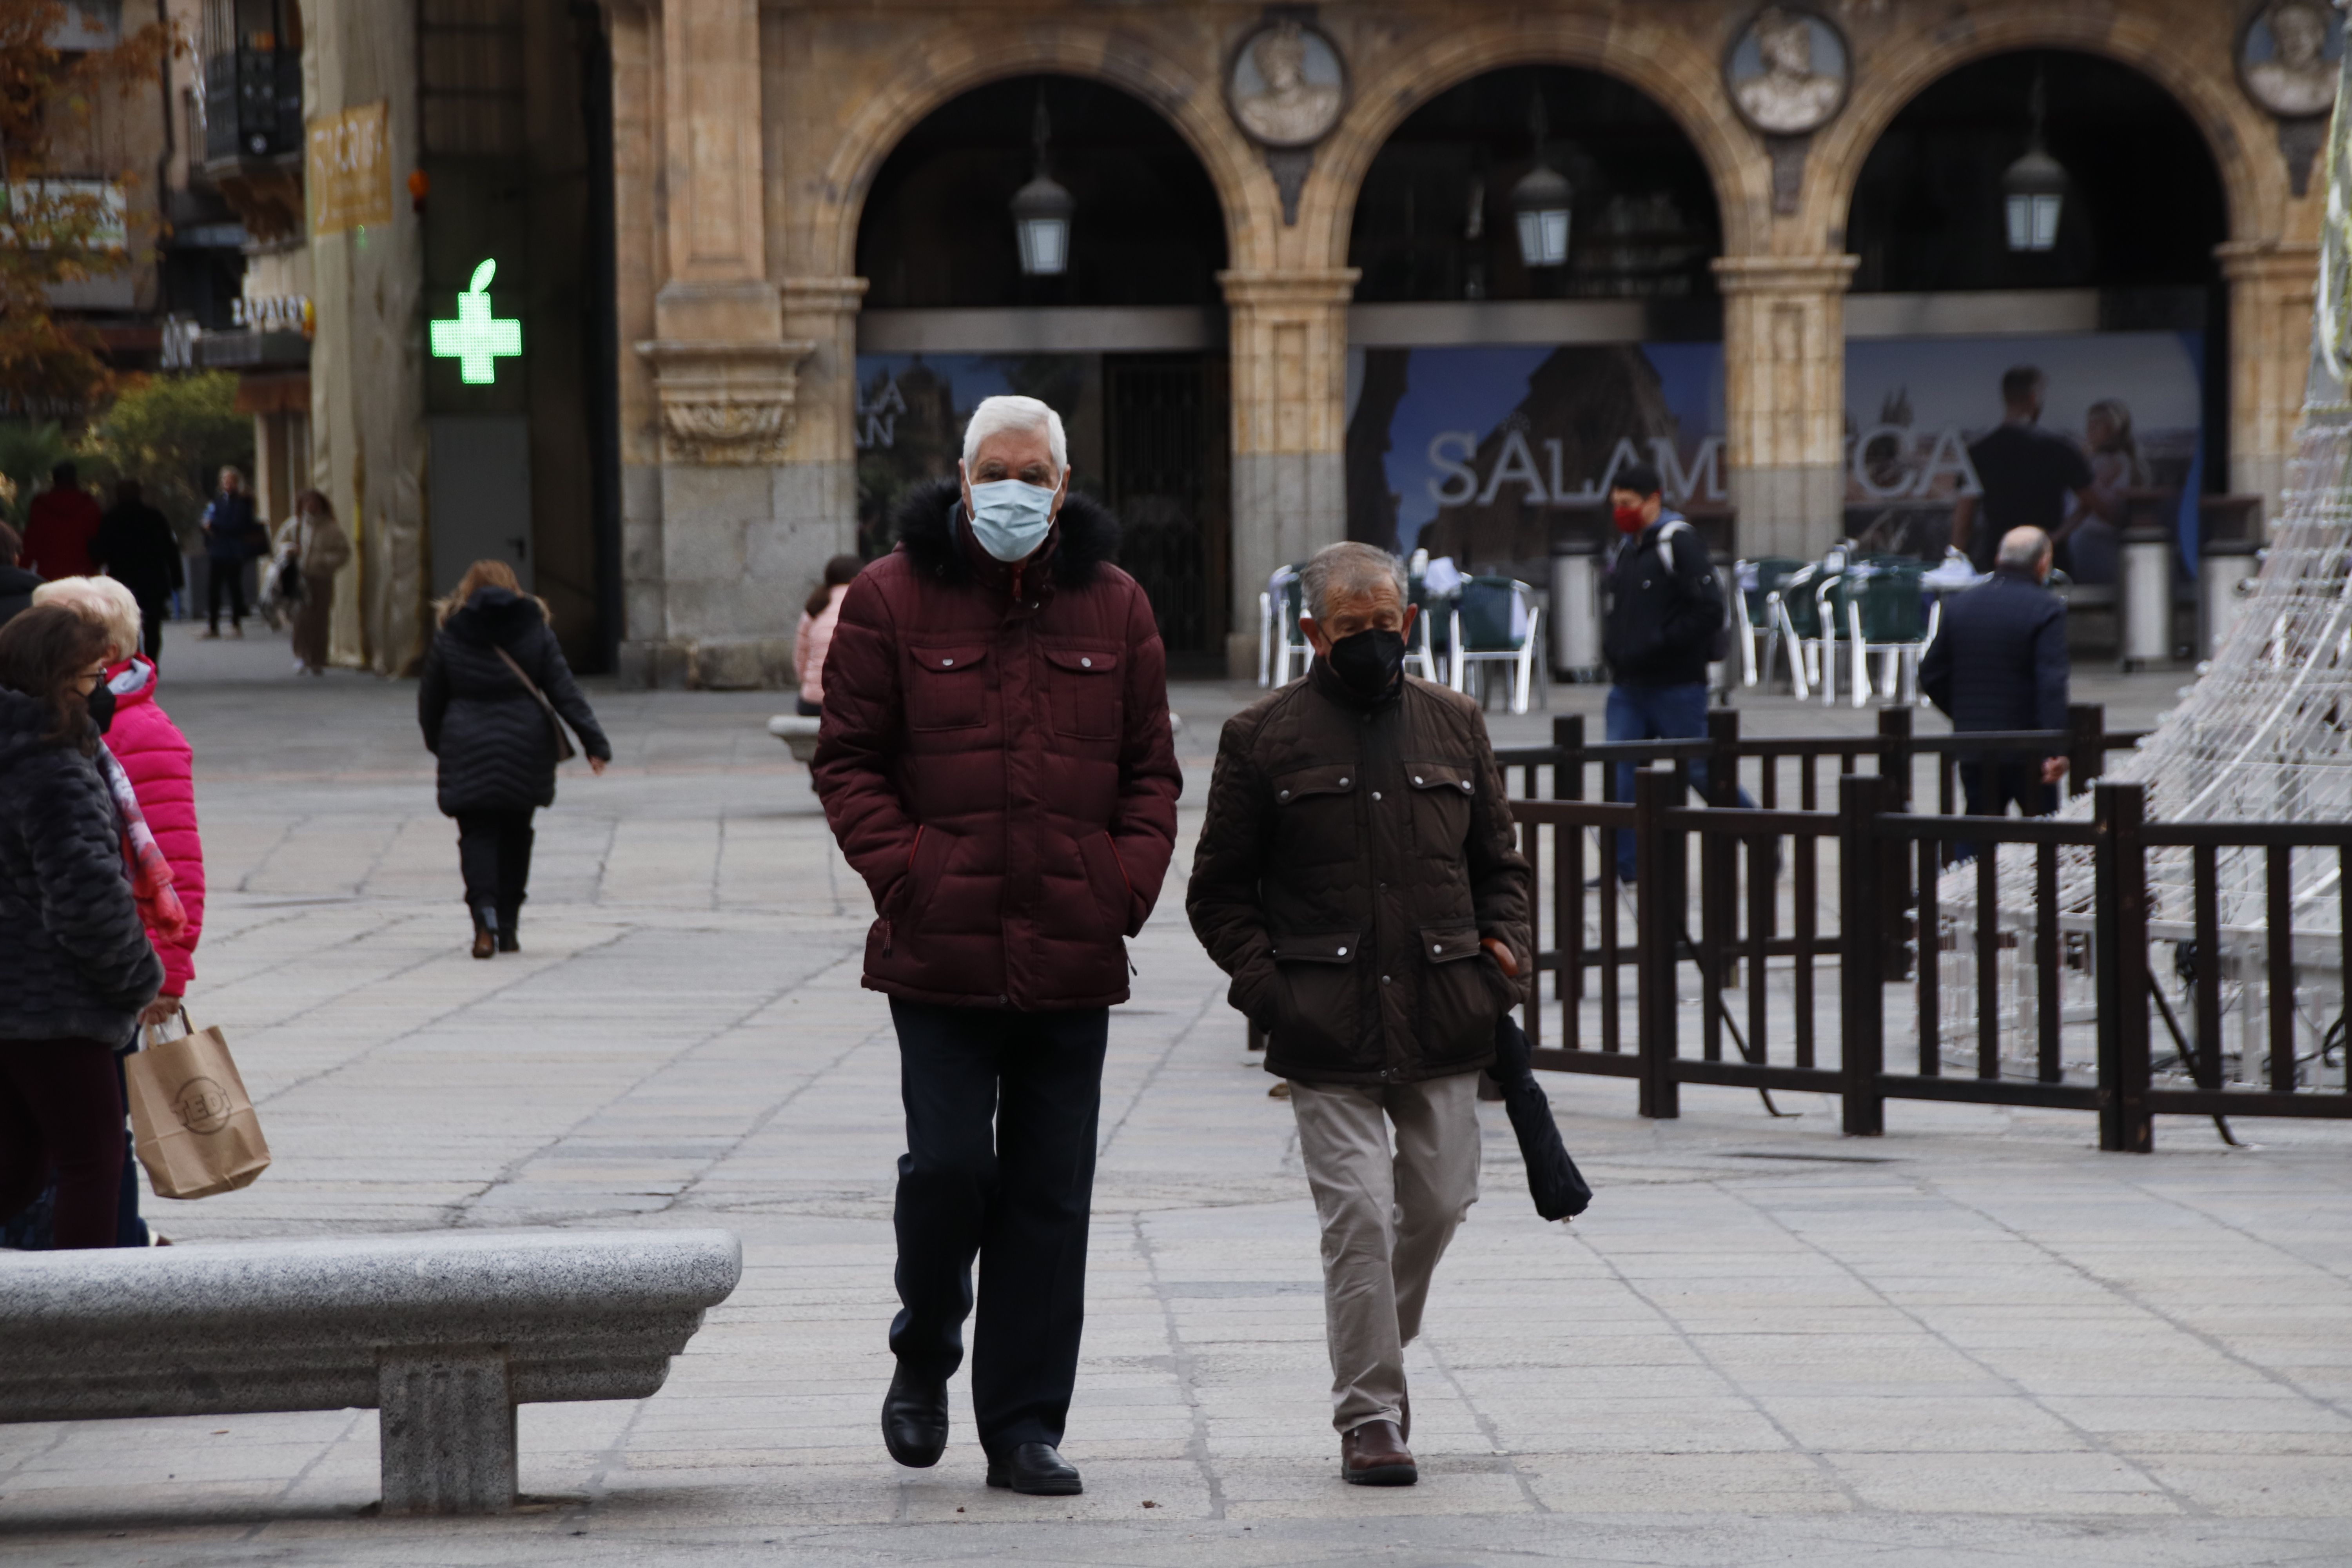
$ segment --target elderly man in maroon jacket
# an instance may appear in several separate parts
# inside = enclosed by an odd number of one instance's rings
[[[1181,777],[1172,752],[1162,647],[1148,596],[1114,563],[1116,520],[1069,489],[1066,434],[1054,410],[1029,397],[991,397],[975,409],[966,431],[960,480],[915,490],[898,510],[898,548],[861,573],[844,598],[827,660],[814,780],[845,859],[868,881],[878,913],[867,938],[864,984],[887,994],[899,1042],[908,1151],[898,1160],[896,1370],[881,1415],[886,1447],[902,1465],[936,1464],[948,1437],[947,1381],[961,1362],[975,1255],[981,1263],[972,1399],[990,1484],[1041,1496],[1078,1493],[1081,1478],[1058,1454],[1075,1380],[1108,1008],[1128,998],[1126,946],[1150,913],[1171,858]]]

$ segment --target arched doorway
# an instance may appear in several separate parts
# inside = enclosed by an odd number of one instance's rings
[[[2130,525],[2177,527],[2187,569],[2195,570],[2202,494],[2223,489],[2228,470],[2227,299],[2214,249],[2228,237],[2227,197],[2212,152],[2198,125],[2168,91],[2130,67],[2089,53],[2047,48],[1996,54],[1950,71],[1905,105],[1873,146],[1856,179],[1846,237],[1859,262],[1847,306],[1848,532],[1877,545],[1937,554],[1949,539],[1953,498],[1984,489],[1976,444],[2008,417],[2000,384],[2005,373],[2030,364],[2048,378],[2042,427],[2068,437],[2096,468],[2099,497],[2069,489],[2052,522],[2069,531],[2060,556],[2087,588],[2111,586],[2116,568],[2113,534]],[[2034,196],[2056,197],[2055,222],[2031,208]]]
[[[1352,315],[1346,458],[1349,537],[1541,580],[1558,536],[1599,531],[1609,474],[1634,459],[1661,468],[1674,500],[1707,522],[1729,522],[1722,464],[1721,314],[1711,264],[1723,249],[1717,195],[1701,154],[1673,116],[1641,90],[1603,72],[1530,64],[1486,72],[1433,99],[1402,121],[1370,163],[1355,207],[1348,258],[1362,274]],[[1547,172],[1566,222],[1565,247],[1530,250],[1518,223]]]
[[[1034,74],[992,82],[943,103],[901,139],[877,173],[859,219],[856,263],[870,285],[860,321],[856,430],[860,548],[871,555],[889,548],[887,512],[908,487],[953,473],[964,418],[980,397],[1004,391],[1038,396],[1062,412],[1070,439],[1074,485],[1112,504],[1124,522],[1120,561],[1150,592],[1171,654],[1223,659],[1229,501],[1224,330],[1216,273],[1226,265],[1225,216],[1202,162],[1158,111],[1119,89],[1084,78]],[[1013,217],[1014,197],[1038,174],[1041,130],[1044,172],[1068,194],[1066,250],[1058,271],[1024,270]]]

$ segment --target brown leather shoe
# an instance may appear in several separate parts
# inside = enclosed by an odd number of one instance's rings
[[[1376,1419],[1360,1426],[1342,1435],[1342,1477],[1349,1484],[1374,1486],[1404,1486],[1417,1482],[1417,1467],[1395,1422]]]

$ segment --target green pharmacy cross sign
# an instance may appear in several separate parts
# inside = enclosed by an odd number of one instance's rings
[[[468,289],[457,295],[457,317],[430,321],[430,352],[433,357],[458,359],[461,382],[469,384],[490,384],[496,381],[496,359],[520,356],[522,351],[522,325],[519,318],[493,318],[488,286],[495,273],[495,259],[486,259],[474,270]]]

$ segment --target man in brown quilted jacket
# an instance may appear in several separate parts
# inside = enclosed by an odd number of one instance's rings
[[[1412,616],[1399,563],[1372,546],[1344,542],[1318,552],[1303,571],[1303,626],[1316,655],[1306,676],[1236,715],[1224,728],[1186,901],[1194,928],[1213,959],[1232,976],[1230,1002],[1269,1033],[1266,1068],[1286,1079],[1322,1230],[1328,1337],[1343,1479],[1355,1484],[1400,1485],[1416,1480],[1402,1352],[1417,1333],[1433,1270],[1477,1191],[1476,1074],[1494,1058],[1496,1026],[1530,967],[1529,880],[1479,709],[1467,698],[1401,671]]]
[[[1126,946],[1153,909],[1172,850],[1181,774],[1172,752],[1162,647],[1145,592],[1115,564],[1116,521],[1069,489],[1066,436],[1054,410],[1029,397],[984,399],[968,423],[961,479],[917,489],[898,510],[899,547],[859,574],[844,597],[827,658],[814,781],[845,860],[869,883],[877,912],[866,949],[864,984],[887,994],[900,1048],[908,1152],[898,1161],[896,1281],[902,1304],[889,1334],[898,1366],[882,1410],[886,1447],[903,1465],[936,1464],[948,1436],[947,1382],[962,1360],[962,1321],[974,1310],[971,1268],[980,1259],[972,1399],[990,1484],[1041,1496],[1078,1493],[1081,1478],[1058,1454],[1075,1381],[1108,1008],[1129,996]]]

